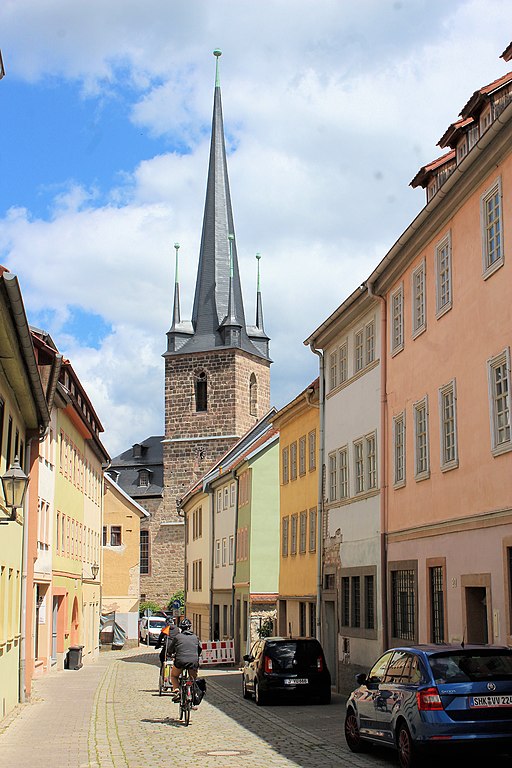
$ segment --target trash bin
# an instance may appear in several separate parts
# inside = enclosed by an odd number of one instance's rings
[[[78,670],[83,666],[82,661],[82,650],[84,646],[82,645],[80,646],[70,646],[68,650],[67,659],[67,669],[72,670]]]

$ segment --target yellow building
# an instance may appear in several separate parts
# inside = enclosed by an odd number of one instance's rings
[[[113,614],[112,619],[125,631],[126,637],[125,648],[138,644],[138,626],[140,583],[140,520],[150,516],[148,512],[124,492],[107,472],[104,477],[104,510],[102,540],[102,556],[103,560],[102,575],[102,600],[101,604],[102,614]]]
[[[319,441],[318,378],[292,401],[281,409],[273,419],[273,424],[280,434],[280,528],[281,532],[278,616],[278,628],[281,635],[317,636],[317,581],[319,546],[317,505],[318,501],[317,448]]]

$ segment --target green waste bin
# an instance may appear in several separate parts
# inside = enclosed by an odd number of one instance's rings
[[[70,646],[68,650],[66,667],[70,670],[78,670],[83,666],[82,661],[82,651],[84,646],[83,645],[79,646]]]

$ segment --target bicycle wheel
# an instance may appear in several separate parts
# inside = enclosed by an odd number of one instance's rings
[[[190,721],[190,716],[191,706],[189,702],[187,702],[184,712],[184,722],[185,726],[188,726]]]

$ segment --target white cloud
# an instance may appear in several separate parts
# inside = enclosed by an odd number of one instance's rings
[[[406,186],[419,168],[442,152],[434,145],[475,89],[508,71],[498,57],[508,43],[509,3],[504,0],[462,0],[448,4],[439,0],[314,0],[268,0],[264,3],[192,0],[185,3],[90,0],[70,3],[65,0],[5,0],[0,7],[3,55],[9,77],[58,86],[62,80],[77,81],[90,98],[124,100],[134,123],[154,136],[166,137],[173,150],[120,169],[115,189],[86,188],[79,178],[69,185],[64,177],[48,219],[35,218],[29,207],[10,210],[0,222],[0,260],[19,275],[29,318],[52,310],[54,340],[73,362],[104,425],[106,445],[113,455],[137,440],[163,431],[163,353],[170,322],[175,241],[180,241],[182,316],[190,318],[202,222],[214,77],[213,47],[219,46],[225,51],[220,63],[233,204],[248,323],[254,320],[255,252],[261,252],[265,324],[271,340],[273,398],[278,406],[290,399],[316,375],[316,359],[301,343],[367,276],[424,203],[423,193]],[[95,349],[69,334],[69,305],[101,316],[112,329]]]

